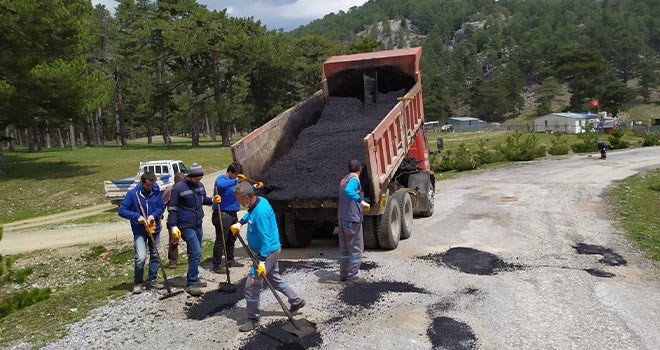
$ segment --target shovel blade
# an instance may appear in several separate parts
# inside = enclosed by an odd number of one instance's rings
[[[169,293],[168,293],[158,299],[160,300],[164,300],[178,295],[184,292],[181,290],[178,291]]]
[[[238,288],[237,287],[237,286],[230,283],[220,283],[218,288],[218,292],[225,294],[232,294],[236,292]]]
[[[296,336],[300,338],[310,334],[316,332],[316,324],[305,319],[300,319],[298,320],[294,320],[295,324],[291,322],[286,323],[282,328],[283,330]]]

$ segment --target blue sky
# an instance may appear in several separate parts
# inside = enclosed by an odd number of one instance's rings
[[[211,10],[219,10],[227,8],[229,15],[237,17],[253,17],[260,20],[262,24],[266,25],[268,29],[277,29],[282,28],[286,30],[294,29],[315,19],[320,18],[329,13],[341,10],[347,11],[351,6],[359,6],[366,2],[366,0],[259,0],[255,1],[245,0],[197,0],[198,3],[204,4]],[[112,0],[91,0],[94,5],[99,3],[104,4],[112,13],[118,2]]]

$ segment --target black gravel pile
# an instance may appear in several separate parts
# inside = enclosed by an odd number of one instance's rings
[[[201,298],[201,300],[197,303],[192,305],[186,312],[188,319],[202,320],[212,316],[222,311],[234,307],[238,302],[244,298],[244,289],[247,278],[242,278],[236,285],[236,291],[230,294],[224,293],[217,290],[205,293]]]
[[[419,288],[409,283],[403,282],[381,281],[383,282],[379,282],[356,284],[350,285],[344,288],[340,294],[340,299],[346,304],[354,306],[361,306],[365,308],[369,308],[380,299],[383,294],[388,293],[413,293],[430,294],[425,289]]]
[[[432,345],[432,349],[457,350],[473,349],[477,348],[477,339],[471,327],[465,323],[446,317],[438,317],[433,319],[432,323],[427,330],[427,335]]]
[[[609,248],[603,247],[602,246],[580,243],[572,247],[580,254],[597,255],[601,255],[604,257],[598,261],[602,263],[610,266],[614,266],[627,265],[627,261],[620,255],[616,253]]]
[[[280,273],[288,272],[303,271],[310,271],[327,270],[333,268],[338,268],[334,265],[339,265],[333,260],[327,260],[299,261],[279,260],[278,263]]]
[[[616,275],[613,273],[608,272],[598,269],[593,269],[589,268],[591,269],[587,269],[583,270],[596,277],[609,278],[613,277]]]
[[[313,348],[322,345],[322,338],[320,332],[314,332],[299,338],[281,329],[289,321],[277,321],[260,328],[239,349],[244,350],[285,349],[289,350]]]
[[[319,200],[336,199],[340,180],[348,173],[347,167],[350,160],[358,159],[364,162],[363,138],[376,127],[387,114],[398,102],[396,98],[405,95],[405,90],[378,95],[378,104],[364,106],[360,99],[347,97],[330,97],[317,123],[303,130],[295,144],[286,155],[265,172],[261,179],[271,190],[265,196],[268,200],[277,201],[301,200],[312,199]]]
[[[448,249],[444,254],[433,254],[419,258],[426,260],[431,260],[441,265],[445,265],[451,268],[468,274],[485,275],[493,275],[500,271],[510,271],[522,268],[522,266],[514,264],[507,263],[497,256],[493,254],[471,248],[461,247]]]

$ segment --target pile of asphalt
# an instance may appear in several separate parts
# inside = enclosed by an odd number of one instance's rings
[[[245,341],[240,348],[242,350],[248,350],[252,349],[256,350],[271,349],[285,349],[289,350],[313,348],[322,345],[323,341],[320,333],[316,331],[299,338],[283,330],[282,327],[290,321],[277,321],[261,327],[253,333],[255,334]]]
[[[330,97],[317,123],[302,131],[293,147],[276,163],[265,172],[261,179],[271,190],[264,195],[268,200],[281,201],[315,199],[321,200],[336,199],[340,180],[348,173],[348,164],[353,158],[365,162],[362,139],[374,129],[397,103],[397,97],[405,95],[405,90],[378,95],[378,103],[364,106],[360,99],[347,97]]]
[[[360,306],[364,308],[370,308],[374,304],[386,293],[411,293],[430,294],[427,290],[415,286],[407,282],[389,281],[380,281],[378,282],[369,282],[365,283],[348,285],[342,291],[339,296],[340,300],[344,302],[345,304],[353,306]]]
[[[600,255],[604,257],[598,261],[602,263],[611,266],[616,266],[627,265],[627,261],[619,254],[614,252],[613,250],[609,248],[596,245],[592,245],[583,243],[578,243],[577,245],[572,247],[580,254],[593,255]]]
[[[427,335],[434,349],[461,350],[477,348],[477,339],[471,327],[466,323],[447,317],[437,317],[433,319],[431,324],[427,330]]]
[[[484,275],[494,275],[501,271],[510,271],[522,268],[522,266],[505,262],[499,257],[491,253],[486,252],[471,248],[463,247],[452,248],[441,254],[433,254],[419,258],[426,260],[431,260],[440,265],[444,265],[456,270],[469,274]]]

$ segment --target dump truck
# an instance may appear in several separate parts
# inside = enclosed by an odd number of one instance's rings
[[[156,183],[159,187],[161,191],[163,191],[174,184],[174,175],[179,172],[188,173],[184,164],[181,160],[159,160],[155,161],[140,162],[136,176],[115,180],[108,180],[104,181],[105,198],[113,204],[120,205],[128,191],[132,189],[139,184],[142,174],[148,171],[156,175],[157,181]]]
[[[363,224],[364,243],[366,248],[396,249],[401,239],[407,239],[412,233],[412,221],[414,216],[425,217],[432,216],[434,209],[435,177],[430,165],[426,134],[424,128],[424,115],[420,69],[421,47],[331,57],[324,62],[320,90],[250,133],[231,146],[233,159],[243,165],[244,174],[250,178],[260,180],[268,169],[274,165],[294,147],[301,132],[317,123],[329,98],[333,96],[355,96],[366,104],[371,102],[382,92],[399,90],[406,92],[395,101],[396,105],[385,115],[377,126],[361,140],[364,166],[360,178],[365,197],[372,205],[370,211],[365,213]],[[337,226],[337,199],[313,198],[301,200],[269,200],[275,212],[281,240],[284,247],[303,247],[309,245],[313,237],[319,234],[331,234]],[[347,165],[350,159],[333,159],[329,153],[327,162],[340,162]],[[335,180],[338,188],[341,176]]]

